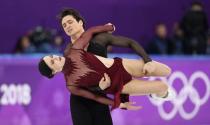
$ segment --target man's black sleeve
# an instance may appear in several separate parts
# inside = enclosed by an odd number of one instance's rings
[[[140,44],[134,40],[131,39],[126,37],[120,36],[115,36],[109,33],[103,33],[96,35],[93,40],[99,44],[103,45],[104,46],[112,45],[121,47],[125,47],[133,49],[139,56],[141,56],[145,63],[152,61],[151,59]]]

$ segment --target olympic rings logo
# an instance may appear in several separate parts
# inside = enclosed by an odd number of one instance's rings
[[[175,99],[170,101],[173,105],[173,107],[172,111],[168,112],[165,111],[163,106],[164,102],[165,101],[160,101],[154,100],[150,98],[151,103],[156,106],[157,106],[160,116],[165,120],[170,120],[174,118],[177,113],[179,113],[182,118],[186,120],[190,120],[190,119],[194,118],[199,111],[200,107],[208,101],[210,94],[210,81],[208,77],[208,75],[201,71],[197,71],[192,74],[188,80],[186,76],[183,72],[179,71],[175,71],[170,75],[168,79],[167,79],[164,77],[152,77],[148,79],[151,80],[159,79],[169,84],[172,90],[175,94]],[[198,92],[194,86],[195,83],[196,85],[196,80],[199,79],[203,80],[203,81],[205,85],[205,93],[203,97],[201,98]],[[183,105],[189,96],[190,101],[195,105],[194,109],[190,112],[186,112],[183,106]],[[183,86],[179,92],[179,93],[174,89],[172,85],[176,79],[178,79],[182,81]]]

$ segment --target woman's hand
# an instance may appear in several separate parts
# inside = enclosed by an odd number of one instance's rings
[[[124,102],[126,103],[121,103],[119,107],[119,108],[123,109],[132,110],[138,110],[142,108],[141,106],[134,106],[133,104],[137,103],[135,102]]]
[[[110,86],[111,85],[111,81],[109,76],[107,75],[109,74],[104,73],[104,78],[103,76],[99,83],[99,87],[103,90],[104,90]]]

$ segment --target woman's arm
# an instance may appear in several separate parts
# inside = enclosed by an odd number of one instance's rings
[[[75,95],[84,97],[90,99],[95,100],[97,102],[104,104],[113,106],[114,105],[114,101],[107,97],[105,97],[98,95],[94,94],[91,92],[79,87],[73,86],[67,86],[68,90],[73,94]]]
[[[108,32],[108,31],[112,31],[114,30],[114,26],[112,25],[104,25],[102,26],[97,26],[90,28],[82,34],[80,38],[77,40],[76,39],[74,46],[73,44],[73,48],[80,49],[84,49],[89,42],[93,35],[97,33]]]

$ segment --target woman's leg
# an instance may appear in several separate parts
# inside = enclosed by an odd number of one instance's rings
[[[167,76],[171,73],[171,69],[166,65],[162,63],[156,62],[158,61],[153,61],[153,62],[155,66],[155,71],[150,74],[145,75],[142,73],[143,67],[145,63],[144,64],[143,60],[127,59],[122,59],[122,61],[123,65],[127,72],[131,74],[132,76],[136,77],[151,76]]]
[[[123,86],[122,94],[123,92],[123,94],[136,95],[142,95],[155,94],[160,97],[164,97],[167,93],[168,89],[168,87],[165,82],[159,81],[146,81],[135,79],[132,80]]]

